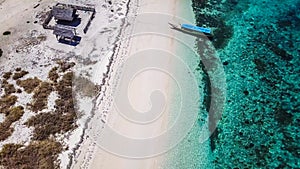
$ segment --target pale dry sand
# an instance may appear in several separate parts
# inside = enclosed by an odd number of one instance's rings
[[[126,136],[134,138],[143,138],[154,137],[160,134],[166,130],[168,125],[172,99],[170,99],[174,90],[173,78],[159,71],[146,71],[136,76],[131,82],[128,92],[129,100],[133,107],[140,111],[148,111],[151,107],[149,96],[152,90],[157,89],[162,91],[168,99],[166,108],[161,117],[153,123],[145,125],[139,125],[131,122],[123,118],[116,109],[112,106],[113,90],[114,80],[110,81],[107,92],[104,94],[106,98],[101,101],[98,108],[99,111],[107,110],[109,115],[108,122],[104,125],[100,125],[104,128],[99,127],[99,119],[95,117],[91,122],[89,131],[91,138],[85,140],[80,149],[81,152],[78,156],[74,168],[125,169],[144,169],[161,168],[166,160],[166,156],[162,155],[149,158],[136,159],[121,157],[123,155],[116,152],[110,153],[107,148],[104,152],[102,145],[98,145],[97,140],[106,137],[111,137],[104,131],[109,127]],[[182,17],[193,22],[194,20],[190,2],[184,2],[180,0],[142,0],[140,1],[131,3],[131,10],[134,14],[134,7],[138,6],[137,11],[137,17],[128,18],[128,22],[132,25],[123,30],[122,37],[125,39],[120,42],[119,52],[115,56],[116,60],[112,67],[113,70],[118,70],[122,62],[138,52],[149,49],[158,49],[179,55],[184,53],[176,43],[174,37],[185,40],[183,42],[190,46],[194,46],[194,37],[183,35],[169,28],[168,22],[178,22],[178,17]],[[172,58],[170,58],[170,63],[165,65],[165,70],[171,72],[176,72],[176,67],[181,65],[175,65],[171,62]],[[157,32],[163,34],[162,36],[158,34],[147,34],[135,36],[128,39],[127,37],[134,33],[140,33],[144,31],[151,32]],[[149,149],[150,152],[154,147],[158,147],[161,145],[145,145],[145,147],[136,147],[135,151],[139,151],[138,148]],[[112,79],[119,75],[114,71],[109,77]],[[129,146],[125,143],[122,145],[122,141],[120,141],[121,146]],[[143,64],[143,60],[139,63],[137,60],[136,64]],[[160,19],[158,13],[162,14]],[[96,139],[96,143],[91,140]]]
[[[58,43],[51,31],[43,29],[40,22],[34,24],[33,22],[39,20],[35,17],[56,3],[50,0],[36,1],[26,0],[22,1],[14,0],[6,0],[1,2],[0,9],[1,15],[0,22],[1,26],[0,33],[9,30],[13,33],[7,37],[1,36],[0,46],[4,52],[0,65],[1,73],[13,70],[17,67],[21,67],[30,72],[30,76],[37,76],[43,80],[47,79],[48,71],[54,66],[56,58],[76,62],[76,68],[75,73],[85,77],[98,85],[102,84],[102,79],[106,79],[97,98],[86,98],[78,95],[79,109],[83,113],[78,122],[78,129],[70,133],[57,137],[70,148],[60,155],[61,168],[98,168],[111,169],[160,168],[164,162],[166,156],[161,156],[145,159],[137,160],[120,157],[102,150],[97,143],[97,139],[101,139],[105,130],[108,125],[118,130],[124,135],[132,137],[145,137],[158,135],[167,128],[169,121],[170,107],[167,106],[171,103],[169,99],[163,116],[153,123],[143,126],[132,124],[122,118],[113,108],[114,80],[119,76],[118,71],[123,62],[139,51],[151,48],[156,48],[176,54],[184,53],[176,44],[174,38],[149,34],[127,39],[133,32],[137,33],[144,30],[151,32],[161,32],[166,35],[183,39],[188,46],[194,46],[194,38],[169,29],[168,21],[178,22],[178,17],[182,17],[194,23],[191,4],[182,0],[148,0],[132,1],[128,4],[128,0],[119,1],[115,0],[111,5],[106,1],[87,0],[89,1],[63,0],[59,2],[74,3],[81,5],[90,4],[95,5],[97,13],[87,34],[81,34],[83,41],[76,47]],[[135,78],[129,89],[129,95],[132,105],[138,110],[145,111],[151,107],[149,96],[149,92],[153,89],[160,89],[168,97],[172,96],[174,83],[171,77],[158,71],[148,71]],[[22,138],[12,137],[13,142],[27,144],[30,140],[32,131],[16,126],[16,132],[12,135],[17,135]],[[37,36],[46,36],[47,40],[34,45],[28,45],[24,42],[35,40]],[[171,64],[166,64],[165,69],[171,72],[175,71],[177,65]],[[150,13],[164,13],[162,18],[151,17]],[[33,114],[29,112],[21,120],[26,121]],[[160,145],[150,145],[144,149],[150,149]],[[104,118],[107,120],[106,125],[100,120]],[[33,8],[37,3],[41,3],[39,7]],[[107,70],[110,64],[110,71],[105,75]],[[20,102],[27,100],[20,97]],[[52,105],[50,99],[49,107],[51,110]],[[8,138],[8,142],[2,142],[2,144],[11,142]],[[16,48],[21,50],[16,53]],[[27,25],[26,21],[31,21]],[[138,15],[143,17],[136,17]]]
[[[13,71],[18,67],[29,72],[23,79],[36,76],[42,80],[47,81],[48,72],[56,65],[56,60],[63,60],[69,62],[75,62],[76,66],[73,70],[77,76],[85,77],[96,85],[101,85],[104,74],[107,70],[108,63],[111,57],[113,49],[116,44],[115,41],[119,34],[121,19],[125,17],[126,7],[126,1],[117,1],[110,5],[107,1],[85,0],[64,0],[58,2],[66,3],[71,3],[81,5],[94,5],[96,9],[97,13],[87,34],[83,34],[82,30],[77,32],[82,38],[81,43],[75,47],[70,45],[59,43],[51,31],[43,29],[42,22],[38,17],[43,13],[49,11],[51,6],[55,5],[58,1],[48,0],[35,0],[37,1],[27,0],[22,1],[14,0],[0,0],[0,34],[0,47],[3,51],[3,55],[0,59],[0,72],[2,77],[4,72]],[[66,150],[58,156],[61,163],[61,168],[67,168],[73,158],[75,149],[80,142],[86,125],[88,120],[91,116],[95,103],[96,97],[87,97],[83,96],[79,93],[74,93],[78,102],[78,111],[79,118],[77,123],[78,128],[70,132],[56,136],[54,137],[65,146]],[[33,128],[29,128],[22,124],[35,114],[26,108],[25,113],[21,119],[12,126],[15,130],[10,138],[0,142],[0,149],[5,144],[12,143],[23,144],[27,145],[31,141]],[[16,96],[19,97],[17,104],[26,107],[26,103],[30,103],[32,96],[24,93]],[[54,92],[49,97],[48,109],[42,110],[45,112],[50,111],[53,107],[53,103],[57,98]],[[1,34],[6,31],[10,31],[12,35],[4,36]],[[42,41],[38,41],[39,36],[46,39]],[[118,12],[111,12],[112,9]],[[4,91],[0,91],[1,96]],[[86,21],[85,17],[82,22]],[[10,82],[14,84],[17,87],[16,83]],[[33,7],[39,4],[36,8]],[[3,120],[1,115],[0,120]]]

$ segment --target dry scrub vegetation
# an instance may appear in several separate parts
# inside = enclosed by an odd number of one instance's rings
[[[17,101],[18,97],[10,94],[17,92],[13,85],[11,85],[6,81],[11,78],[16,81],[17,85],[23,88],[26,93],[33,93],[32,100],[27,106],[28,109],[39,114],[28,119],[25,125],[29,127],[34,127],[33,136],[32,140],[28,146],[13,144],[5,144],[0,153],[0,167],[9,168],[23,168],[34,169],[43,168],[50,169],[59,167],[57,160],[58,154],[63,151],[63,145],[54,139],[57,134],[63,134],[76,128],[76,122],[77,118],[72,94],[72,86],[73,74],[70,69],[76,64],[73,63],[59,62],[57,67],[55,67],[48,72],[48,81],[42,81],[36,77],[23,80],[18,79],[25,76],[28,72],[19,69],[14,73],[9,72],[4,74],[2,82],[6,82],[1,87],[5,89],[5,93],[0,100],[0,111],[5,114],[6,117],[4,122],[0,124],[0,141],[6,139],[12,134],[14,130],[10,125],[14,122],[20,120],[24,113],[24,108],[20,106],[18,107],[13,107]],[[48,112],[41,112],[47,108],[49,94],[55,91],[58,93],[58,97],[55,101],[55,110]]]
[[[4,114],[8,114],[10,110],[10,109],[17,101],[18,97],[14,95],[4,95],[6,96],[2,96],[0,100],[0,112]]]
[[[98,94],[99,87],[92,82],[88,79],[84,77],[77,77],[74,79],[75,87],[75,91],[80,93],[83,96],[91,97],[96,96],[97,92]]]
[[[53,140],[46,140],[42,141],[38,141],[32,142],[27,146],[20,145],[16,144],[7,144],[5,145],[0,153],[0,163],[1,165],[7,167],[5,168],[24,169],[52,169],[59,168],[58,164],[53,162],[57,159],[58,155],[62,150],[62,145],[59,143]]]
[[[16,80],[23,77],[29,73],[29,72],[22,70],[23,71],[15,72],[14,74],[12,78],[14,79],[12,80]]]
[[[54,112],[50,112],[39,114],[33,117],[26,122],[26,126],[32,126],[35,128],[33,138],[35,140],[42,140],[50,138],[50,136],[59,133],[64,133],[74,129],[76,126],[76,113],[73,100],[72,93],[72,85],[73,73],[69,72],[64,74],[61,80],[54,84],[54,88],[57,92],[59,97],[55,102],[55,106],[56,110]]]
[[[10,84],[6,83],[8,84],[3,84],[4,92],[8,95],[12,94],[16,92],[16,90],[13,84]]]
[[[57,74],[58,67],[54,67],[49,71],[48,76],[48,77],[52,82],[57,83],[57,81],[59,77],[58,72]]]
[[[24,108],[21,106],[17,106],[19,107],[15,107],[8,109],[10,110],[5,113],[6,117],[4,122],[0,123],[0,141],[2,141],[6,139],[11,135],[14,130],[14,129],[10,127],[12,123],[18,121],[23,116],[24,112]]]
[[[29,104],[29,109],[36,113],[45,109],[46,107],[47,109],[48,97],[51,93],[53,90],[53,88],[51,84],[47,82],[42,82],[35,91],[34,89],[33,99],[32,97],[33,100],[31,104]]]
[[[32,93],[33,92],[35,88],[39,86],[41,82],[41,80],[36,77],[34,78],[29,78],[25,80],[17,80],[17,85],[19,85],[19,86],[24,88],[25,92],[30,93]]]

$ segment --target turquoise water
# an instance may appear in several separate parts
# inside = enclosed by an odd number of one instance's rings
[[[204,25],[215,28],[212,42],[223,64],[227,83],[227,92],[225,109],[210,142],[210,146],[212,153],[211,159],[212,161],[211,168],[300,168],[300,140],[299,136],[300,116],[300,13],[300,0],[257,0],[253,1],[247,0],[193,0],[193,6],[198,26]],[[193,166],[202,166],[196,164]]]

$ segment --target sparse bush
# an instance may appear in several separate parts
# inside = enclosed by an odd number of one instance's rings
[[[25,124],[28,126],[32,126],[36,129],[34,129],[33,139],[38,140],[44,140],[49,138],[49,136],[54,135],[58,133],[63,133],[71,130],[76,127],[76,114],[72,94],[72,83],[73,73],[69,72],[64,74],[61,80],[56,83],[55,89],[58,93],[59,97],[55,102],[55,106],[56,110],[54,112],[44,113],[39,114],[29,119]],[[35,93],[34,96],[35,99]]]
[[[58,93],[62,99],[67,99],[72,98],[72,85],[73,73],[71,72],[67,72],[69,73],[64,74],[62,78],[58,83],[56,86],[56,91],[57,89]]]
[[[13,78],[15,80],[16,80],[23,77],[29,73],[29,72],[22,70],[22,71],[14,73]]]
[[[11,106],[13,106],[16,102],[18,98],[17,96],[11,95],[7,95],[3,97],[0,100],[0,111],[1,113],[8,114]]]
[[[5,78],[3,81],[2,79],[2,86],[1,86],[3,89],[3,85],[8,84],[8,82]]]
[[[33,139],[36,140],[44,140],[49,138],[49,136],[54,135],[58,133],[66,132],[71,130],[75,128],[76,127],[74,121],[75,118],[69,114],[67,114],[63,115],[56,111],[57,112],[51,113],[53,112],[39,114],[29,119],[25,124],[30,127],[31,126],[35,127],[34,132]]]
[[[17,69],[12,78],[17,81],[17,85],[23,88],[28,93],[33,93],[32,101],[29,108],[33,111],[36,112],[40,111],[46,108],[49,96],[55,89],[60,97],[55,101],[56,105],[55,106],[56,110],[54,112],[42,113],[32,117],[24,124],[28,126],[34,127],[33,140],[28,146],[13,144],[4,145],[0,154],[0,165],[6,168],[52,168],[59,168],[57,161],[58,155],[63,150],[62,145],[58,142],[53,140],[49,140],[51,136],[60,133],[65,133],[76,128],[76,114],[72,94],[72,87],[73,73],[69,72],[64,74],[61,80],[57,80],[59,79],[58,69],[62,69],[60,71],[65,72],[75,65],[74,63],[67,63],[63,62],[59,67],[55,67],[49,72],[48,77],[53,83],[43,82],[37,78],[31,78],[24,80],[17,80],[18,79],[26,75],[28,72]],[[24,108],[20,106],[11,108],[16,102],[18,98],[12,95],[6,95],[0,99],[0,111],[6,113],[6,118],[4,122],[0,124],[0,141],[5,140],[13,133],[14,129],[10,127],[12,123],[20,119],[24,113]],[[3,80],[8,92],[7,93],[11,92],[12,87],[8,82]],[[12,75],[7,74],[7,79],[9,79]],[[22,92],[19,88],[17,92]]]
[[[16,92],[16,90],[13,84],[4,84],[3,87],[6,95],[9,95]]]
[[[18,93],[22,93],[22,90],[21,89],[17,89],[16,93],[17,92]]]
[[[19,107],[14,107],[10,109],[9,113],[8,113],[5,121],[10,121],[8,122],[12,123],[16,121],[21,120],[19,119],[23,116],[24,112],[24,108],[21,106],[17,106]]]
[[[50,83],[46,82],[42,82],[38,88],[34,91],[33,97],[33,101],[30,108],[31,108],[32,111],[37,112],[42,110],[46,108],[47,107],[48,97],[53,90],[53,88]]]
[[[23,116],[24,112],[24,108],[22,106],[18,106],[10,109],[5,113],[6,115],[5,121],[0,124],[0,141],[2,141],[8,138],[13,133],[14,129],[10,127],[13,122],[17,121]]]
[[[96,95],[97,90],[98,90],[96,85],[88,79],[84,77],[76,77],[75,80],[75,88],[76,92],[78,92],[82,94],[83,96],[92,97]]]
[[[18,149],[22,147],[22,145],[16,144],[5,144],[3,147],[1,153],[0,151],[0,156],[4,155],[2,154],[10,153],[14,154],[15,153],[19,150]]]
[[[9,79],[11,77],[12,73],[13,72],[5,72],[3,76],[4,79]]]
[[[24,88],[24,89],[27,93],[31,93],[33,92],[35,88],[39,86],[41,82],[41,80],[36,77],[32,78],[29,78],[25,80],[17,80],[17,85],[19,85],[19,86]]]
[[[20,67],[19,67],[14,70],[18,72],[22,70]]]
[[[37,37],[38,40],[42,42],[42,41],[46,41],[47,37],[48,36],[42,35],[41,35]]]
[[[66,71],[75,66],[75,63],[73,62],[68,63],[70,62],[60,61],[56,62],[60,65],[60,68],[62,72],[66,72]]]
[[[4,141],[5,140],[13,133],[14,129],[10,127],[10,124],[4,122],[0,124],[0,141]]]
[[[54,162],[57,160],[58,155],[63,149],[61,144],[55,141],[51,140],[46,140],[44,141],[36,141],[32,142],[27,146],[20,145],[16,144],[7,144],[5,145],[0,153],[0,163],[3,167],[7,168],[38,169],[50,169],[59,168],[58,164]]]
[[[59,77],[58,72],[57,74],[58,67],[54,67],[49,71],[48,76],[48,78],[52,81],[56,83]]]

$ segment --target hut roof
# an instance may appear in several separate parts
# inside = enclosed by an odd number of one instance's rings
[[[61,36],[72,39],[74,38],[76,34],[75,29],[67,26],[60,25],[56,25],[54,28],[53,34],[59,36]]]
[[[70,7],[64,6],[54,6],[52,10],[52,13],[55,18],[55,19],[69,21],[73,21],[76,11],[76,10]]]

